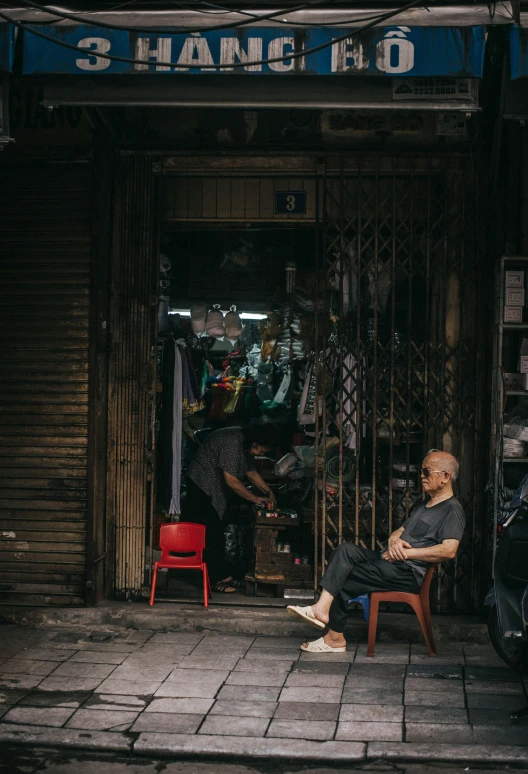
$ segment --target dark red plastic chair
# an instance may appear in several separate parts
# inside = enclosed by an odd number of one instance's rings
[[[180,569],[196,569],[202,571],[203,581],[204,607],[208,608],[208,598],[212,596],[210,583],[206,564],[203,560],[203,552],[205,545],[206,527],[199,524],[184,522],[162,525],[160,529],[160,545],[162,553],[160,561],[155,563],[152,581],[150,600],[150,607],[154,604],[157,576],[159,568]],[[180,554],[177,557],[171,554]]]
[[[434,573],[439,565],[435,564],[430,566],[427,570],[419,594],[391,591],[371,592],[370,597],[370,610],[368,630],[368,639],[367,656],[374,656],[379,604],[381,602],[397,602],[409,604],[415,611],[431,657],[437,655],[433,634],[430,610],[430,586]]]

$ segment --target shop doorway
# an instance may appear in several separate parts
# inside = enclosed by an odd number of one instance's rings
[[[483,539],[482,488],[485,438],[482,431],[485,289],[482,253],[479,249],[478,180],[469,157],[361,155],[324,157],[147,158],[128,156],[124,163],[132,182],[121,189],[119,234],[129,257],[124,277],[132,277],[131,261],[137,261],[136,276],[143,278],[131,288],[134,305],[115,307],[124,311],[119,346],[130,352],[130,338],[141,337],[141,357],[122,371],[112,410],[123,419],[123,406],[130,406],[131,418],[119,453],[112,454],[117,486],[110,487],[119,529],[144,553],[132,555],[117,551],[114,587],[118,596],[147,594],[156,527],[154,512],[155,482],[157,313],[160,294],[160,253],[173,248],[176,233],[186,248],[202,245],[190,260],[200,290],[211,280],[200,269],[213,246],[217,255],[240,252],[250,261],[252,229],[268,245],[291,228],[295,245],[309,244],[315,263],[311,302],[315,316],[310,378],[303,382],[313,400],[306,408],[314,426],[315,464],[312,527],[313,536],[312,587],[316,584],[331,550],[345,538],[376,548],[399,525],[420,495],[416,473],[422,454],[432,447],[443,448],[463,458],[459,490],[469,524],[457,562],[444,569],[436,590],[436,608],[443,611],[467,610],[478,605]],[[280,191],[306,192],[306,207],[301,213],[277,213],[274,196]],[[128,455],[122,450],[136,445],[134,485],[142,496],[126,500]],[[235,302],[241,283],[213,284],[220,306]],[[192,297],[175,271],[174,303],[186,310]],[[134,404],[129,398],[135,377]],[[245,233],[246,247],[239,245]]]

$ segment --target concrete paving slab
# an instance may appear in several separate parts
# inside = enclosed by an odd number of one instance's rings
[[[349,663],[353,662],[355,657],[355,650],[352,651],[348,650],[343,653],[322,653],[324,654],[305,652],[301,651],[300,662],[318,662],[329,663],[330,661],[334,663],[344,662]],[[312,637],[307,641],[313,641]]]
[[[403,724],[394,722],[339,722],[336,734],[336,740],[357,741],[402,741],[403,735]]]
[[[287,678],[285,685],[286,688],[295,687],[324,687],[343,688],[345,680],[345,675],[329,674],[323,674],[315,672],[292,672]]]
[[[148,640],[149,645],[175,645],[173,644],[195,647],[204,639],[204,635],[199,633],[175,632],[170,631],[166,632],[158,632],[151,636]]]
[[[35,647],[36,648],[27,648],[20,652],[17,656],[20,660],[51,661],[61,662],[65,661],[71,657],[71,651],[60,650],[56,648],[48,647],[39,648]]]
[[[71,729],[44,727],[20,726],[12,724],[0,723],[0,743],[7,743],[19,745],[35,745],[39,747],[64,747],[80,749],[91,749],[101,751],[126,752],[132,747],[132,739],[122,733],[112,732],[90,732]]]
[[[321,703],[322,704],[295,702],[280,702],[278,705],[274,715],[274,719],[296,720],[309,721],[337,721],[341,705],[337,704]]]
[[[87,650],[83,651],[78,651],[71,655],[70,661],[72,662],[108,664],[113,664],[117,665],[122,663],[127,658],[127,654],[122,652],[99,652],[91,650]]]
[[[393,722],[400,723],[403,721],[404,709],[403,705],[397,706],[369,704],[342,704],[339,717],[339,721],[370,722]]]
[[[25,725],[47,726],[58,727],[62,727],[75,711],[75,709],[69,708],[61,708],[55,707],[51,708],[33,707],[14,707],[3,717],[2,722],[15,723]]]
[[[48,675],[57,668],[57,663],[48,661],[19,660],[15,657],[4,662],[0,667],[0,678],[8,677],[12,675],[22,674],[31,675],[38,675],[44,677]]]
[[[154,712],[152,713],[142,713],[130,729],[131,732],[146,732],[144,731],[184,734],[195,734],[204,719],[204,715],[192,714],[188,714],[162,713]]]
[[[231,672],[226,681],[226,685],[252,686],[271,687],[282,687],[287,677],[286,673],[265,673],[263,674],[259,672],[255,673],[249,672]]]
[[[32,675],[19,674],[15,675],[10,675],[0,679],[0,691],[5,689],[31,690],[40,684],[44,678],[38,675]]]
[[[101,677],[84,677],[80,678],[70,677],[56,677],[52,675],[41,682],[37,687],[40,690],[51,692],[68,692],[91,691],[95,690],[102,681]]]
[[[456,666],[463,667],[466,662],[464,656],[441,656],[433,657],[424,654],[416,655],[411,654],[410,660],[410,664],[418,666],[423,664],[428,666],[434,658],[435,665]]]
[[[417,743],[428,743],[433,746],[439,743],[463,744],[473,742],[474,740],[472,727],[468,724],[426,723],[412,723],[406,722],[406,741]]]
[[[466,681],[473,680],[480,680],[504,682],[519,682],[519,673],[512,669],[507,667],[491,667],[467,666],[464,671]]]
[[[284,687],[280,694],[279,701],[290,702],[315,703],[327,703],[333,704],[341,702],[342,688],[308,687]]]
[[[437,744],[433,746],[429,744],[407,743],[373,742],[368,744],[367,751],[367,758],[371,761],[383,760],[396,761],[428,761],[452,763],[460,762],[472,765],[479,764],[508,764],[523,765],[528,764],[528,750],[522,747],[467,744]]]
[[[279,673],[289,674],[291,667],[291,663],[282,661],[267,665],[264,662],[246,658],[242,658],[237,663],[233,671],[235,672],[244,671],[266,673],[270,672],[275,674]]]
[[[437,653],[439,657],[452,656],[463,656],[463,642],[441,642],[437,644]],[[426,655],[430,658],[426,643],[411,643],[411,654],[416,655]]]
[[[462,695],[464,691],[464,686],[463,681],[417,677],[408,677],[405,681],[405,691],[429,692],[440,693],[448,693],[452,695]]]
[[[176,668],[171,671],[165,683],[192,684],[196,685],[215,686],[220,687],[230,674],[229,670],[199,670]]]
[[[396,706],[403,704],[403,693],[400,691],[362,688],[355,688],[351,683],[344,688],[341,702],[347,704],[376,704]]]
[[[469,709],[468,714],[469,722],[474,726],[495,726],[504,725],[511,726],[510,713],[508,710],[494,709]]]
[[[404,698],[404,705],[411,705],[445,707],[463,708],[465,705],[464,695],[462,693],[458,694],[441,693],[437,692],[415,691],[405,691]]]
[[[124,726],[128,729],[136,719],[139,713],[131,711],[105,710],[100,710],[80,709],[71,717],[66,725],[67,728],[108,731]]]
[[[469,680],[465,682],[465,689],[467,694],[490,694],[513,695],[523,694],[521,683],[477,680]]]
[[[179,668],[186,668],[204,670],[225,670],[230,671],[235,667],[239,659],[238,655],[210,657],[205,658],[192,655],[190,656],[186,656],[178,665]]]
[[[370,677],[361,674],[357,675],[353,672],[346,677],[345,685],[347,688],[358,689],[370,689],[376,691],[387,691],[402,692],[404,688],[404,678],[394,678]]]
[[[320,661],[305,661],[301,659],[293,664],[292,669],[292,673],[313,673],[333,675],[341,675],[346,676],[351,666],[348,662]]]
[[[526,705],[526,701],[523,696],[490,694],[467,694],[467,705],[469,709],[485,709],[508,710],[520,709]]]
[[[276,687],[244,686],[228,685],[224,685],[221,689],[218,695],[218,699],[225,701],[235,700],[248,701],[270,701],[274,702],[278,700],[280,689]]]
[[[314,740],[324,741],[327,740],[333,740],[337,726],[336,722],[328,721],[292,720],[282,719],[273,719],[266,734],[267,737]]]
[[[269,724],[268,718],[218,715],[209,715],[205,720],[198,732],[199,735],[214,735],[252,737],[264,737]]]
[[[0,707],[14,705],[30,692],[26,690],[16,689],[0,689]]]
[[[78,708],[82,704],[91,696],[91,693],[86,691],[82,692],[47,692],[38,690],[29,693],[20,700],[19,706],[46,707]]]
[[[121,665],[114,668],[112,675],[112,679],[118,680],[137,681],[135,680],[157,682],[165,680],[169,675],[173,669],[172,665],[143,667]]]
[[[161,685],[161,681],[145,680],[137,680],[133,681],[127,680],[120,680],[110,677],[102,682],[95,690],[99,693],[125,695],[139,695],[146,696],[153,695]]]
[[[336,762],[349,764],[356,761],[363,761],[366,753],[366,744],[350,742],[318,742],[307,740],[264,738],[225,737],[221,736],[160,734],[144,732],[134,744],[134,752],[144,755],[210,757],[217,759],[226,758],[267,761],[286,758],[290,761],[319,761],[326,763],[330,760]]]
[[[164,698],[153,700],[146,709],[145,712],[153,712],[183,714],[198,714],[202,715],[206,714],[214,703],[213,699]]]
[[[214,698],[221,687],[222,683],[213,682],[209,685],[201,683],[196,684],[184,682],[179,683],[175,681],[171,682],[167,681],[160,686],[160,688],[154,693],[154,698],[168,697],[171,698]]]
[[[407,678],[422,678],[431,679],[454,680],[462,680],[463,676],[463,671],[461,667],[453,665],[446,665],[438,664],[435,659],[435,664],[408,665],[406,672]]]
[[[299,637],[274,637],[258,636],[254,639],[253,646],[258,647],[278,649],[288,649],[293,650],[298,647],[299,641]]]
[[[499,725],[495,726],[476,726],[473,730],[475,743],[488,744],[491,738],[496,745],[519,745],[528,746],[528,726],[519,724],[514,726]]]
[[[483,656],[469,656],[465,655],[465,664],[468,666],[476,666],[496,668],[500,668],[504,663],[498,656],[491,656],[487,657]]]
[[[253,636],[233,635],[211,634],[206,634],[201,641],[199,645],[200,649],[218,650],[219,648],[232,649],[247,649],[253,645],[256,638]]]
[[[406,665],[394,664],[386,664],[364,663],[360,664],[352,663],[349,669],[349,677],[362,676],[372,679],[381,678],[404,678],[406,674]]]
[[[274,701],[260,701],[256,702],[241,700],[217,700],[214,704],[209,713],[211,715],[221,714],[222,715],[236,715],[252,717],[260,717],[271,718],[279,705]]]
[[[99,678],[101,681],[107,677],[117,668],[116,665],[110,664],[88,663],[70,662],[68,661],[55,666],[53,673],[53,678],[61,677],[88,678]]]
[[[292,665],[299,657],[301,652],[299,647],[293,650],[279,649],[268,649],[252,647],[247,652],[245,655],[249,658],[260,661],[267,661],[274,662],[283,661],[290,662]]]
[[[467,712],[465,708],[441,707],[405,706],[405,721],[411,723],[434,723],[463,724],[468,722]]]
[[[83,705],[83,709],[100,710],[107,710],[111,709],[115,710],[134,711],[134,710],[141,711],[148,706],[150,699],[137,696],[126,696],[98,694],[93,694]]]

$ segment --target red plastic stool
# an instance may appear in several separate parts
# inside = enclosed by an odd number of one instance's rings
[[[404,592],[390,591],[370,592],[370,610],[368,630],[368,639],[367,656],[374,656],[379,604],[381,602],[397,602],[409,604],[415,610],[430,656],[437,656],[433,633],[430,610],[430,602],[429,598],[431,581],[438,564],[434,564],[427,569],[422,586],[418,595]]]

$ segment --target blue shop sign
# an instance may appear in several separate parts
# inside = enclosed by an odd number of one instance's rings
[[[0,71],[7,72],[11,72],[12,70],[14,53],[15,37],[15,27],[11,24],[2,22],[0,25]]]
[[[482,77],[486,31],[484,26],[462,27],[417,27],[395,26],[375,28],[359,36],[336,42],[347,30],[342,28],[312,28],[246,27],[235,30],[205,31],[200,33],[155,35],[94,28],[90,26],[38,27],[55,41],[46,40],[24,31],[23,74],[57,73],[62,74],[117,74],[150,72],[159,74],[208,73],[288,74],[414,76]],[[299,58],[260,64],[262,60],[272,60],[310,49],[328,43],[327,47]],[[97,57],[99,53],[131,59],[148,60],[149,64],[123,62]],[[67,42],[78,50],[61,47],[60,42]],[[232,67],[241,62],[244,67]]]
[[[512,26],[509,31],[510,37],[510,56],[511,80],[528,77],[528,33],[517,26]]]

